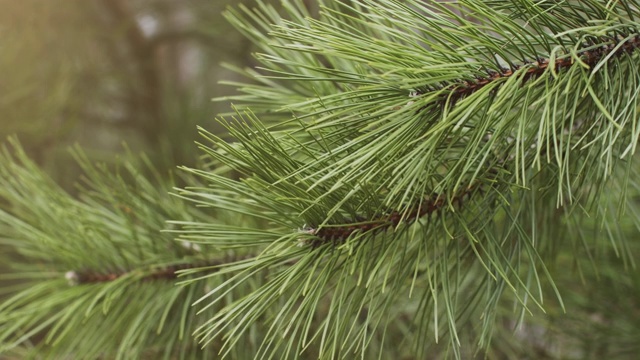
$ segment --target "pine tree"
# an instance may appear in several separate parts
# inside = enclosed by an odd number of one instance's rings
[[[234,112],[218,119],[228,132],[214,135],[202,129],[202,166],[182,169],[168,180],[142,158],[124,160],[118,170],[91,164],[79,149],[73,152],[86,173],[79,198],[66,194],[30,161],[15,141],[5,149],[0,162],[2,209],[0,216],[1,243],[12,270],[1,277],[14,285],[4,287],[0,315],[0,352],[10,358],[304,358],[422,359],[441,358],[633,358],[638,351],[640,282],[636,272],[640,218],[637,156],[639,95],[640,1],[601,1],[464,0],[448,2],[375,0],[322,1],[319,14],[310,14],[303,1],[284,1],[282,15],[266,4],[229,10],[226,17],[257,46],[257,69],[236,69],[252,81],[232,84],[240,94],[226,98],[235,105]]]

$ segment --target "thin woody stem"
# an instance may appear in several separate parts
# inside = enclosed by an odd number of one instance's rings
[[[503,78],[508,78],[515,75],[519,70],[524,68],[523,81],[527,81],[536,78],[552,67],[558,72],[576,65],[572,57],[563,57],[556,59],[552,63],[550,59],[540,58],[535,61],[516,66],[511,69],[502,69],[500,72],[490,71],[486,77],[479,77],[474,80],[465,80],[448,86],[444,93],[454,102],[476,92],[496,80]],[[621,55],[632,52],[640,47],[640,35],[630,36],[623,36],[605,38],[608,44],[592,48],[595,44],[584,44],[583,49],[578,51],[578,55],[583,63],[591,67],[595,65],[603,59],[609,57],[608,60]],[[419,91],[414,95],[419,96],[429,93]],[[628,38],[624,43],[619,44],[624,38]]]
[[[343,241],[356,232],[371,232],[376,233],[386,229],[396,227],[403,223],[408,225],[423,217],[431,215],[445,208],[450,204],[457,205],[458,207],[475,193],[482,192],[482,188],[479,182],[468,186],[453,196],[450,203],[446,200],[445,196],[434,194],[425,200],[411,211],[402,213],[395,211],[376,219],[370,221],[357,223],[328,225],[318,228],[308,228],[305,232],[316,236],[309,244],[315,247],[319,246],[325,243],[333,243],[337,241]]]
[[[104,273],[106,272],[86,271],[70,271],[66,273],[66,277],[72,285],[77,285],[108,282],[113,281],[124,276],[132,275],[135,273],[139,273],[143,274],[139,280],[140,281],[174,280],[178,275],[178,271],[204,267],[214,267],[228,264],[245,258],[236,258],[232,259],[217,259],[209,261],[203,261],[191,263],[186,263],[160,267],[150,269],[147,273],[140,269],[125,271]],[[213,272],[218,271],[214,269]]]

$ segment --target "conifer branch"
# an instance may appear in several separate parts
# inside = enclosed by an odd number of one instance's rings
[[[216,168],[187,169],[196,179],[176,195],[197,205],[188,207],[163,193],[129,164],[128,182],[86,165],[89,181],[79,200],[56,188],[25,159],[23,168],[7,155],[0,163],[0,195],[7,205],[0,218],[8,243],[29,261],[15,269],[36,285],[16,292],[0,309],[0,346],[15,347],[45,332],[56,348],[53,358],[142,357],[146,349],[160,348],[168,358],[187,334],[222,358],[390,358],[473,357],[511,358],[536,341],[516,339],[504,323],[523,329],[523,338],[539,329],[529,316],[573,311],[585,293],[573,292],[577,275],[564,270],[572,267],[592,279],[589,266],[615,281],[621,270],[635,267],[640,210],[633,199],[640,198],[638,155],[640,89],[638,1],[469,1],[446,2],[367,0],[327,2],[317,20],[309,18],[301,0],[285,2],[288,21],[265,3],[236,17],[236,24],[266,53],[258,56],[267,77],[248,70],[260,83],[244,88],[236,99],[252,111],[239,111],[233,121],[221,120],[229,135],[202,133],[213,146],[200,145]],[[170,218],[170,232],[204,246],[196,257],[166,233],[156,233]],[[624,315],[610,318],[623,324],[637,306],[631,302]],[[68,279],[87,286],[66,286],[60,274],[69,269]],[[82,329],[84,346],[79,348],[73,333]],[[511,340],[517,353],[499,348]],[[621,338],[619,349],[638,340]],[[175,357],[187,358],[193,343]],[[178,287],[171,283],[179,275],[185,277]],[[303,222],[312,226],[293,232]],[[44,273],[32,264],[46,264]],[[279,113],[267,121],[261,115]]]
[[[515,65],[510,68],[503,68],[499,71],[487,70],[488,75],[484,77],[477,77],[473,80],[461,80],[454,84],[446,87],[443,95],[445,100],[449,98],[452,104],[459,100],[476,92],[496,80],[511,77],[518,74],[518,70],[525,69],[522,78],[523,82],[534,79],[552,67],[556,73],[580,64],[592,67],[604,59],[611,60],[624,54],[629,54],[640,48],[640,34],[624,33],[614,36],[600,37],[598,42],[592,40],[582,45],[575,58],[569,55],[557,58],[553,61],[548,58],[542,58],[519,65]],[[423,96],[432,91],[438,91],[443,89],[430,88],[426,91],[416,91],[411,97]]]
[[[315,236],[309,243],[314,248],[327,243],[331,243],[342,242],[352,235],[358,232],[370,232],[374,234],[390,228],[396,228],[402,224],[409,225],[418,220],[424,217],[433,215],[444,209],[450,204],[460,209],[464,202],[470,198],[473,194],[484,192],[481,183],[475,182],[457,193],[452,197],[450,202],[448,202],[445,195],[436,193],[425,199],[421,204],[406,212],[402,213],[397,211],[393,211],[377,219],[365,221],[342,224],[331,224],[320,227],[312,227],[303,229],[303,232]]]
[[[316,20],[293,10],[281,18],[267,6],[230,13],[232,19],[263,51],[256,56],[262,67],[242,72],[259,83],[239,84],[241,95],[230,98],[246,112],[237,112],[232,122],[221,121],[234,140],[204,134],[213,144],[202,148],[216,160],[243,175],[239,180],[199,173],[212,186],[183,192],[196,203],[266,220],[271,230],[287,233],[278,238],[254,237],[255,228],[234,230],[247,246],[266,248],[265,255],[249,267],[235,268],[236,275],[224,286],[230,291],[255,272],[298,256],[300,260],[253,293],[226,307],[196,333],[205,341],[227,339],[228,349],[239,343],[243,327],[264,317],[275,305],[272,299],[287,295],[263,344],[263,357],[285,348],[301,352],[321,334],[319,357],[348,356],[371,349],[354,334],[393,333],[381,316],[392,307],[418,309],[407,317],[415,330],[416,358],[427,358],[430,350],[425,334],[449,332],[454,357],[467,358],[473,355],[460,352],[465,330],[476,327],[480,333],[467,340],[488,348],[505,295],[521,306],[524,315],[543,307],[543,286],[554,293],[563,311],[563,300],[547,267],[558,238],[579,238],[584,227],[573,226],[566,234],[563,224],[581,216],[571,208],[604,206],[586,193],[600,193],[611,176],[617,160],[635,151],[638,95],[637,49],[640,45],[636,5],[605,2],[464,1],[444,2],[363,0],[327,3]],[[234,246],[224,229],[201,225],[184,230],[185,236],[201,236],[217,246]],[[329,308],[317,332],[309,322],[326,293]],[[291,249],[292,240],[319,251]],[[224,293],[208,295],[212,305],[224,300]],[[312,225],[290,233],[303,222]],[[484,168],[494,165],[500,176]],[[427,222],[419,219],[443,214]],[[382,324],[374,331],[369,324]],[[285,340],[279,334],[289,331]]]
[[[140,275],[139,281],[146,282],[144,281],[175,280],[178,276],[179,271],[204,267],[216,267],[230,263],[237,260],[228,259],[223,260],[214,260],[206,262],[197,262],[186,263],[154,268],[147,272],[136,270],[117,272],[101,272],[93,270],[79,271],[70,271],[65,274],[66,279],[73,285],[79,285],[114,281],[119,278],[126,276],[133,276]],[[214,269],[209,271],[214,273],[218,269]]]

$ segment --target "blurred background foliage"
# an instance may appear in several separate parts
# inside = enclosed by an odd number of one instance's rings
[[[16,134],[31,157],[67,189],[71,190],[79,171],[65,149],[78,142],[93,160],[110,162],[122,151],[124,142],[135,152],[144,151],[159,168],[172,168],[177,165],[192,165],[198,157],[193,141],[197,138],[196,124],[216,133],[215,114],[229,110],[229,103],[211,102],[212,98],[233,93],[233,88],[219,85],[221,79],[233,81],[238,75],[224,68],[223,62],[242,67],[252,64],[252,44],[231,27],[221,14],[228,5],[237,6],[250,0],[68,0],[48,1],[36,0],[0,0],[0,137]]]

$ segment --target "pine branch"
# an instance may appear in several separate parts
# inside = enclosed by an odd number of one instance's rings
[[[141,282],[160,280],[172,281],[178,278],[180,272],[191,269],[202,268],[208,268],[210,272],[216,272],[215,268],[241,260],[241,259],[226,259],[220,260],[198,261],[173,265],[152,268],[147,271],[136,270],[125,272],[110,272],[110,273],[91,271],[70,271],[65,274],[66,279],[73,285],[80,285],[104,282],[110,282],[122,277],[132,276],[137,278]]]
[[[276,354],[301,354],[316,358],[381,356],[375,350],[407,344],[410,356],[427,357],[433,347],[426,336],[449,338],[448,350],[459,358],[472,357],[478,346],[489,353],[500,346],[492,342],[503,309],[516,307],[521,314],[515,325],[546,309],[550,302],[564,312],[563,289],[554,282],[553,265],[561,246],[590,254],[591,241],[608,241],[620,245],[630,228],[587,240],[582,224],[601,222],[613,202],[622,211],[626,190],[609,199],[602,198],[616,176],[628,180],[638,139],[639,73],[637,63],[640,27],[637,1],[603,2],[462,1],[445,3],[414,1],[365,0],[326,3],[317,19],[309,18],[292,4],[281,18],[267,5],[228,13],[229,19],[260,47],[259,68],[242,71],[258,84],[237,84],[242,95],[230,97],[237,107],[232,120],[221,120],[231,139],[207,133],[201,148],[213,161],[231,169],[237,178],[190,169],[211,186],[181,190],[180,195],[198,204],[253,218],[263,225],[246,229],[194,224],[183,230],[183,239],[197,237],[215,247],[252,249],[262,253],[250,264],[225,268],[231,279],[197,302],[216,305],[243,282],[267,270],[271,279],[254,292],[225,307],[195,334],[205,343],[224,338],[223,352],[235,348],[244,329],[278,306],[258,356],[272,357]],[[379,339],[377,334],[395,334],[404,325],[406,341]],[[322,316],[317,316],[319,304],[327,304]],[[414,320],[401,325],[394,321],[399,318]],[[492,164],[500,164],[499,172],[491,172]],[[276,297],[289,299],[276,306]],[[632,252],[623,255],[628,263]]]
[[[215,283],[202,280],[190,287],[174,285],[178,280],[193,278],[193,269],[215,273],[221,265],[243,258],[232,252],[220,253],[214,249],[203,248],[194,243],[179,243],[168,233],[162,233],[166,218],[179,216],[186,220],[206,219],[210,216],[198,210],[186,208],[181,202],[165,193],[167,185],[153,168],[146,170],[161,183],[153,183],[142,174],[146,159],[124,161],[118,169],[92,165],[80,151],[76,150],[76,158],[87,174],[78,200],[64,192],[30,161],[15,140],[11,140],[13,148],[5,148],[0,158],[0,196],[3,200],[0,212],[0,246],[14,253],[6,262],[12,269],[0,277],[4,281],[19,281],[17,286],[4,288],[0,307],[0,353],[22,352],[34,356],[87,358],[108,357],[141,357],[149,353],[192,358],[212,357],[215,351],[200,349],[188,335],[198,324],[192,302]],[[239,349],[236,354],[244,354],[250,349]]]
[[[468,198],[477,193],[481,196],[484,192],[480,184],[476,183],[468,186],[458,193],[453,195],[448,202],[444,195],[437,194],[433,194],[414,209],[410,209],[404,213],[394,211],[384,216],[380,219],[368,220],[363,219],[361,223],[354,222],[347,224],[335,224],[325,225],[321,228],[307,227],[301,231],[308,234],[316,237],[310,241],[310,245],[314,248],[326,243],[330,243],[334,244],[338,241],[343,241],[358,232],[375,234],[389,228],[396,228],[402,225],[410,225],[417,220],[426,216],[430,216],[448,207],[461,209],[466,198]]]
[[[201,358],[426,358],[436,356],[510,358],[545,347],[551,356],[564,357],[563,345],[572,344],[570,356],[586,354],[570,331],[555,331],[556,338],[542,343],[537,335],[550,319],[567,319],[563,313],[580,309],[582,321],[568,326],[577,337],[594,336],[577,330],[600,322],[591,318],[590,292],[580,292],[578,277],[589,287],[632,289],[631,275],[612,276],[635,267],[640,219],[637,143],[640,133],[639,2],[493,0],[448,2],[373,0],[327,2],[315,20],[299,0],[284,2],[284,17],[262,2],[256,10],[231,11],[227,16],[259,47],[261,68],[243,72],[259,82],[243,86],[233,120],[219,119],[229,134],[212,134],[203,130],[202,152],[218,168],[185,169],[190,186],[169,198],[129,163],[123,176],[88,164],[79,156],[88,178],[79,200],[59,190],[18,150],[14,158],[6,151],[0,161],[1,196],[7,204],[0,214],[3,245],[16,250],[25,259],[8,278],[29,280],[0,305],[0,351],[14,349],[47,332],[34,351],[65,357],[139,357],[144,354]],[[619,298],[623,314],[599,306],[597,316],[626,326],[606,339],[623,348],[632,344],[634,302]],[[72,269],[79,286],[67,286],[63,275]],[[171,237],[176,233],[191,246],[183,247]],[[170,231],[160,233],[168,218]],[[599,275],[608,281],[592,285]]]
[[[612,36],[600,36],[597,40],[587,38],[587,43],[582,44],[582,48],[578,49],[575,56],[570,54],[563,57],[559,57],[554,60],[547,58],[538,57],[536,61],[514,66],[510,69],[504,68],[497,72],[488,69],[488,76],[482,77],[477,77],[473,80],[467,80],[461,79],[443,89],[429,88],[425,91],[419,90],[412,94],[413,97],[428,95],[430,92],[442,90],[441,98],[446,102],[453,104],[459,100],[478,91],[492,82],[503,78],[507,78],[517,75],[524,82],[534,79],[542,75],[550,69],[556,74],[573,66],[581,66],[594,69],[601,61],[610,61],[625,54],[630,54],[640,47],[640,35],[636,34],[623,33]]]

